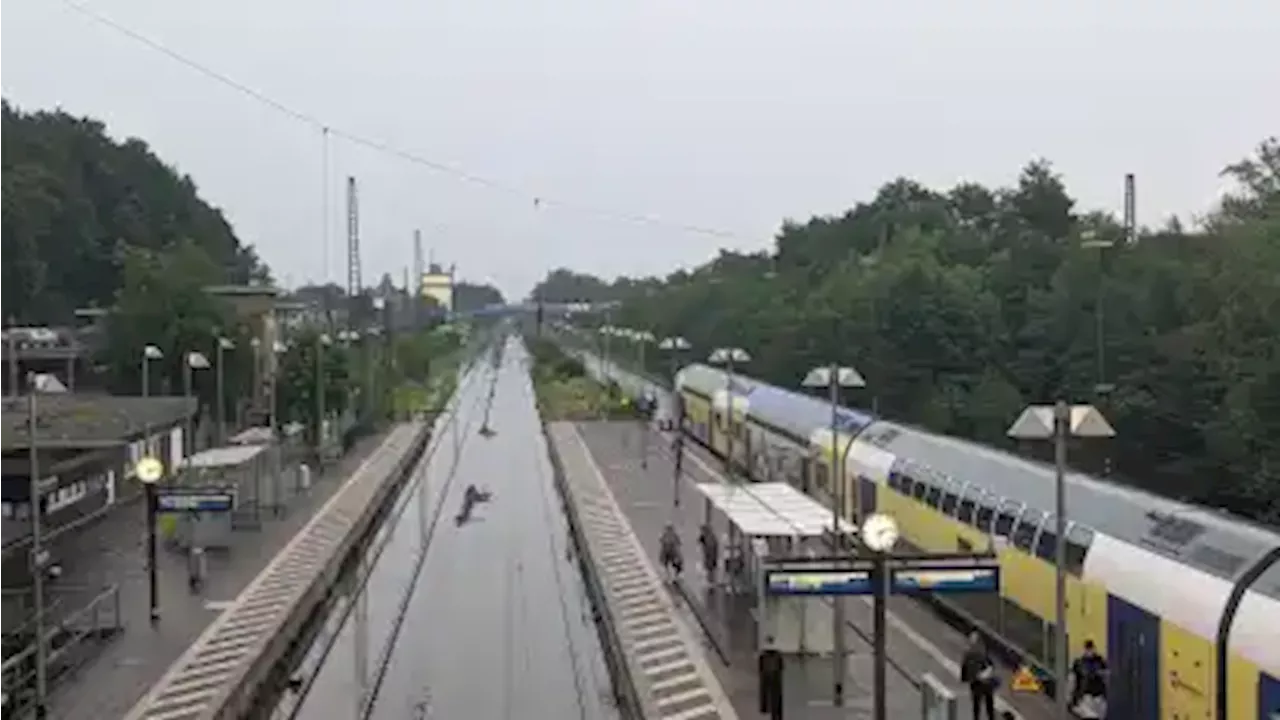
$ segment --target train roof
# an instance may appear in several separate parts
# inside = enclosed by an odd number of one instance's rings
[[[831,423],[831,408],[830,403],[809,395],[742,377],[751,384],[748,394],[747,413],[793,435],[799,442],[807,442],[816,429],[829,428]],[[680,376],[681,387],[689,387],[709,395],[724,388],[724,372],[711,366],[696,364],[684,369],[689,372]],[[838,408],[837,427],[840,432],[853,435],[861,431],[874,420],[871,415],[844,407]]]
[[[1067,476],[1067,506],[1069,518],[1105,534],[1160,553],[1221,578],[1233,579],[1261,554],[1280,543],[1280,533],[1227,514],[1176,501],[1072,471]],[[986,446],[890,422],[876,422],[864,432],[861,438],[953,481],[969,482],[1001,498],[1018,502],[1053,516],[1055,472],[1051,466]],[[1280,599],[1280,567],[1275,567],[1260,578],[1253,590]]]
[[[691,364],[681,369],[676,376],[677,388],[683,388],[687,387],[710,398],[726,389],[726,371],[706,364]],[[733,377],[734,392],[742,396],[751,396],[755,389],[764,385],[760,381],[735,373]]]

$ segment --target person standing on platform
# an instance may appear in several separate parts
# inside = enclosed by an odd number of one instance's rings
[[[782,655],[775,646],[774,638],[770,635],[766,640],[766,645],[759,657],[759,702],[760,712],[767,714],[771,720],[783,720],[783,692],[784,664]]]
[[[710,523],[704,523],[701,529],[698,540],[703,554],[703,565],[708,589],[714,588],[716,581],[716,572],[718,568],[719,552],[718,539]]]
[[[995,667],[978,633],[973,631],[969,637],[970,644],[962,659],[961,666],[961,681],[969,686],[971,696],[973,720],[981,720],[984,708],[987,720],[996,720],[994,704],[994,694],[999,681],[995,673]]]

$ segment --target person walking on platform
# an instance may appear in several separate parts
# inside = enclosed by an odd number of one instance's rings
[[[767,714],[771,720],[783,720],[783,692],[784,664],[782,655],[775,646],[774,638],[770,635],[766,640],[766,645],[759,657],[759,706],[760,712]]]
[[[683,557],[680,538],[673,525],[669,522],[664,529],[660,542],[660,561],[663,567],[667,570],[668,582],[674,582],[679,580],[683,567]]]
[[[996,720],[994,701],[995,690],[999,683],[994,664],[978,633],[974,632],[969,635],[970,644],[962,659],[961,666],[961,681],[969,686],[972,704],[973,720],[981,720],[984,708],[987,720]]]
[[[703,554],[703,565],[708,589],[714,588],[716,583],[716,572],[718,568],[719,552],[718,539],[713,529],[709,523],[704,523],[701,528],[698,540]]]

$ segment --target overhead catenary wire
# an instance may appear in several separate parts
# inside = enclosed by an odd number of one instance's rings
[[[632,224],[652,226],[687,233],[729,240],[750,241],[754,239],[739,233],[709,226],[666,220],[649,214],[606,208],[550,196],[463,169],[358,133],[339,128],[309,113],[302,111],[183,54],[158,41],[74,0],[59,0],[62,4],[74,12],[133,40],[166,57],[275,111],[328,137],[340,138],[350,143],[454,178],[475,185],[524,199],[535,209],[553,207],[566,211]]]

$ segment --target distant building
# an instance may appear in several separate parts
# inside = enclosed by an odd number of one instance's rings
[[[66,387],[73,390],[87,379],[92,383],[92,359],[96,350],[95,335],[91,329],[79,330],[68,327],[9,327],[4,330],[0,346],[4,367],[3,383],[5,396],[26,392],[28,373],[43,373],[55,376]]]
[[[432,263],[421,279],[421,296],[431,299],[447,313],[451,313],[455,308],[454,287],[454,275],[452,267],[447,272],[438,264]]]

